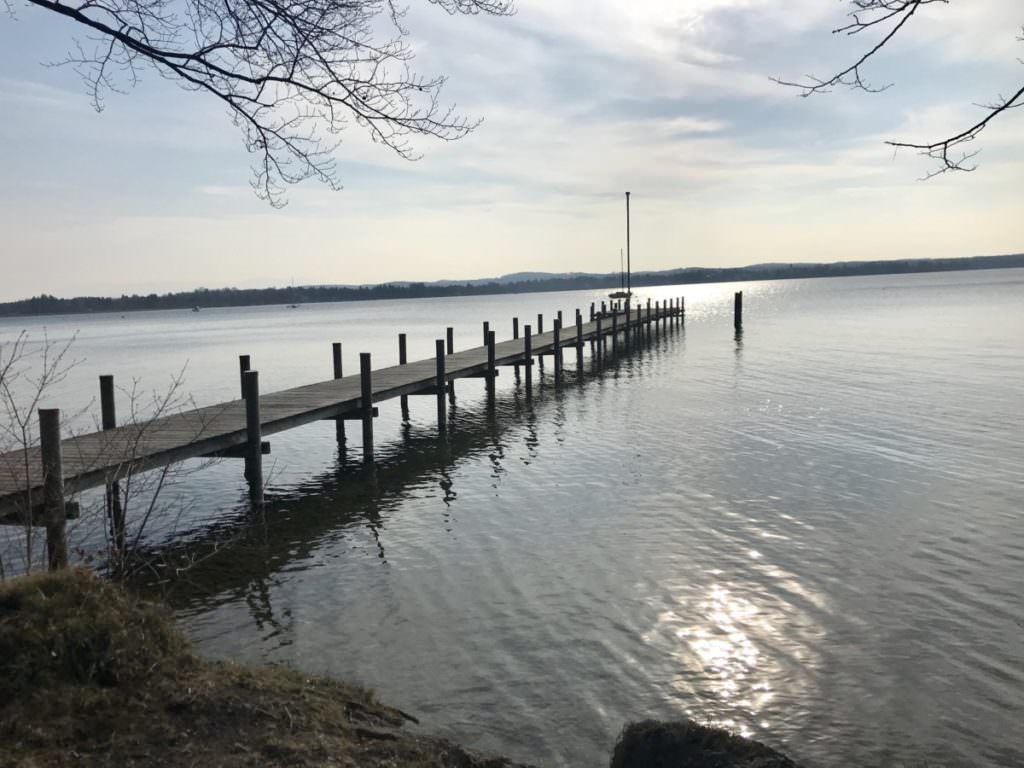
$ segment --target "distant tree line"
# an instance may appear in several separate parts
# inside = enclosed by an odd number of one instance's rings
[[[545,278],[515,281],[468,282],[463,284],[409,283],[362,286],[309,286],[251,289],[223,288],[160,294],[62,298],[46,294],[28,299],[0,304],[0,316],[39,315],[203,308],[463,296],[516,293],[611,289],[620,287],[619,273],[599,275],[555,275]],[[1024,254],[1011,255],[952,259],[932,259],[814,264],[800,263],[774,264],[735,268],[691,268],[633,274],[633,287],[761,280],[769,280],[1024,267]]]

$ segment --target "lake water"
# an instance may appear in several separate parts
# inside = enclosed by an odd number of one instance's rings
[[[411,422],[402,424],[397,401],[383,403],[376,426],[379,466],[372,478],[339,455],[332,423],[319,423],[272,437],[267,514],[255,519],[245,509],[240,463],[228,460],[179,478],[163,500],[178,511],[147,533],[150,547],[205,557],[170,594],[202,653],[244,661],[284,663],[372,686],[382,699],[418,716],[427,730],[541,766],[604,766],[621,725],[631,719],[686,715],[752,735],[810,766],[923,764],[1007,767],[1024,759],[1024,269],[642,289],[641,298],[687,295],[687,326],[655,338],[646,350],[610,362],[555,391],[549,366],[531,405],[508,369],[502,371],[494,411],[487,411],[481,380],[458,381],[449,443],[437,442],[433,398],[411,398]],[[87,405],[101,372],[159,391],[186,362],[185,388],[201,404],[237,396],[237,354],[250,352],[264,392],[330,377],[330,341],[343,341],[346,371],[357,371],[357,352],[372,351],[376,368],[397,362],[397,332],[408,332],[411,359],[429,356],[447,324],[456,326],[456,347],[478,346],[483,319],[508,338],[513,318],[587,307],[597,294],[567,293],[56,318],[45,320],[51,339],[79,334],[72,353],[82,361],[47,399],[70,413]],[[745,290],[746,331],[736,339],[731,322],[732,291]],[[2,320],[0,339],[9,339],[26,321]],[[359,458],[359,429],[349,427],[349,457]]]

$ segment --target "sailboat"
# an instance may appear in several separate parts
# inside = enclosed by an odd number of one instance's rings
[[[614,300],[619,299],[628,299],[632,298],[631,287],[630,240],[630,211],[629,206],[630,196],[630,192],[625,192],[626,204],[626,261],[625,284],[620,286],[620,290],[610,293],[609,298]],[[622,254],[620,248],[620,277],[622,274]]]
[[[623,260],[622,249],[620,249],[620,290],[610,293],[608,298],[615,299],[625,299],[630,298],[631,294],[625,290],[625,273]]]

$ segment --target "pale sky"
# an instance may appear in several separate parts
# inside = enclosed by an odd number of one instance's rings
[[[150,71],[129,95],[111,95],[102,115],[91,110],[87,91],[72,69],[41,66],[62,57],[81,33],[72,22],[27,5],[0,24],[0,301],[37,294],[102,295],[215,287],[476,278],[521,271],[614,271],[624,242],[624,189],[632,192],[634,270],[752,263],[964,256],[1024,251],[1024,109],[1008,114],[982,134],[979,171],[920,181],[933,162],[883,145],[883,139],[932,140],[969,125],[981,112],[972,105],[1015,90],[1024,77],[1021,6],[1006,0],[960,0],[929,6],[866,74],[896,87],[878,96],[844,90],[806,100],[768,80],[840,69],[865,42],[834,38],[847,4],[829,0],[590,0],[520,0],[515,18],[452,18],[423,0],[413,0],[408,18],[420,73],[449,75],[445,94],[464,114],[485,119],[473,136],[450,145],[419,139],[420,162],[401,161],[351,127],[337,156],[342,192],[309,181],[288,190],[289,206],[274,211],[249,190],[249,156],[228,117],[209,97],[179,89]]]

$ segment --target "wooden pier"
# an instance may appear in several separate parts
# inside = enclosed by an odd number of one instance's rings
[[[373,371],[370,353],[361,353],[359,374],[343,376],[340,343],[333,344],[334,377],[321,382],[265,394],[259,393],[259,375],[247,355],[239,358],[241,398],[120,427],[115,424],[113,377],[101,376],[102,431],[61,439],[59,409],[40,409],[40,445],[0,455],[0,523],[46,527],[48,559],[51,568],[67,565],[65,499],[90,488],[107,487],[107,515],[119,515],[118,481],[134,473],[162,467],[191,458],[217,456],[243,458],[253,504],[263,504],[262,457],[270,448],[264,437],[320,420],[336,420],[338,441],[345,441],[345,421],[361,421],[363,462],[373,464],[373,420],[377,413],[376,403],[400,397],[406,419],[408,396],[423,395],[436,397],[439,433],[446,433],[447,399],[453,395],[453,381],[460,378],[484,378],[488,400],[493,401],[498,368],[511,365],[523,371],[526,397],[532,396],[534,357],[552,356],[555,386],[563,384],[563,356],[572,349],[579,365],[586,344],[600,361],[610,340],[613,352],[622,344],[632,346],[669,323],[683,323],[685,314],[683,298],[641,306],[590,306],[588,322],[577,309],[574,323],[563,325],[560,312],[549,332],[542,332],[543,316],[538,316],[537,332],[513,319],[513,338],[499,343],[494,330],[484,323],[483,345],[454,352],[452,328],[436,344],[435,357],[406,363],[406,334],[399,334],[400,364]]]

